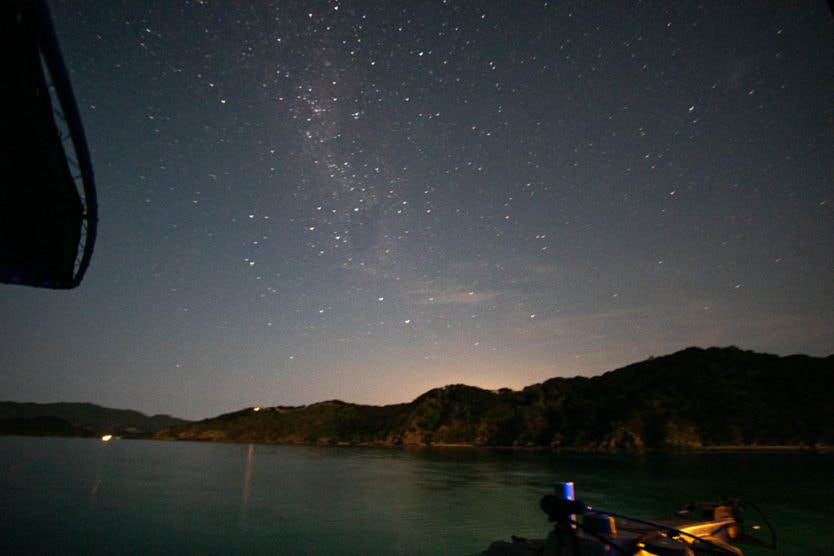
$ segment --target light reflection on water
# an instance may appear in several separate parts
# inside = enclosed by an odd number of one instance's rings
[[[686,502],[738,495],[764,508],[779,530],[781,547],[777,554],[823,553],[834,544],[829,511],[834,495],[831,454],[678,454],[618,455],[562,454],[464,449],[418,449],[296,447],[132,441],[104,442],[97,440],[0,437],[0,502],[15,512],[5,512],[1,522],[5,545],[15,553],[49,552],[62,553],[300,553],[471,554],[487,547],[491,541],[511,536],[544,537],[549,526],[537,503],[556,481],[575,481],[577,497],[596,507],[648,517],[670,513]],[[745,550],[746,556],[774,553]]]
[[[244,519],[248,510],[249,505],[252,479],[252,473],[254,454],[254,444],[248,444],[247,449],[246,463],[243,484],[241,515],[241,519]]]

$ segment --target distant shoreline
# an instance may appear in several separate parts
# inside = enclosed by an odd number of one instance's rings
[[[422,444],[414,443],[364,442],[357,443],[343,442],[252,442],[232,440],[216,440],[180,438],[154,438],[153,440],[168,442],[195,442],[202,443],[249,444],[269,446],[299,446],[345,448],[381,448],[408,449],[467,449],[498,451],[573,453],[624,454],[657,453],[753,452],[762,453],[834,453],[834,446],[824,445],[718,445],[694,447],[678,447],[634,449],[605,449],[590,447],[564,446],[515,446],[485,445],[466,443],[438,443]]]
[[[205,441],[286,445],[475,448],[528,451],[619,453],[677,452],[829,452],[834,450],[834,420],[828,393],[834,390],[834,357],[776,356],[732,348],[689,348],[666,356],[653,358],[593,377],[553,378],[518,391],[509,389],[489,390],[463,384],[452,384],[430,390],[409,403],[379,406],[349,403],[335,399],[302,406],[247,407],[200,421],[187,421],[163,415],[149,417],[133,410],[115,410],[87,403],[58,403],[44,404],[0,402],[0,433],[37,436],[91,436],[152,437],[159,440]]]
[[[693,449],[693,451],[717,451],[740,452],[744,451],[755,452],[790,452],[794,451],[805,452],[834,452],[834,446],[822,445],[815,446],[799,445],[752,445],[748,446],[740,445],[728,445],[726,446],[707,446]]]
[[[353,448],[434,449],[469,450],[471,449],[497,451],[539,452],[598,454],[612,454],[689,453],[723,452],[730,453],[750,452],[763,453],[834,453],[834,446],[826,445],[716,445],[686,448],[682,447],[636,449],[605,449],[573,446],[559,447],[535,446],[495,446],[461,443],[402,444],[380,442],[360,443],[338,442],[251,442],[230,440],[183,439],[144,437],[146,436],[124,437],[118,439],[129,440],[149,440],[163,442],[183,442],[237,444],[249,444],[267,446],[281,446]],[[65,435],[0,434],[0,437],[59,438],[77,438],[100,439],[100,436],[90,435],[79,436]]]

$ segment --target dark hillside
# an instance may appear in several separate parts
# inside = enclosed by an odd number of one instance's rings
[[[594,377],[557,378],[517,391],[506,389],[491,391],[464,385],[453,385],[431,390],[410,403],[387,406],[365,406],[333,401],[308,406],[249,409],[194,423],[171,427],[156,434],[159,439],[214,440],[239,442],[546,447],[599,450],[690,449],[728,446],[751,447],[780,445],[799,446],[834,445],[834,357],[776,356],[730,348],[690,348],[667,356],[654,358]]]
[[[146,416],[136,411],[113,409],[89,403],[48,403],[44,404],[32,403],[0,402],[0,434],[14,434],[44,436],[87,436],[94,437],[106,434],[129,437],[150,437],[157,431],[186,421],[165,415]]]

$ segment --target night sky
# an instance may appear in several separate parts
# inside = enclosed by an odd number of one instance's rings
[[[834,30],[827,2],[380,2],[68,1],[49,3],[92,153],[101,212],[98,243],[86,279],[76,291],[53,291],[0,284],[0,399],[37,402],[78,401],[197,419],[254,405],[298,405],[331,399],[370,404],[407,402],[433,387],[454,383],[518,389],[556,376],[593,375],[691,346],[729,346],[779,354],[829,355],[834,352]]]

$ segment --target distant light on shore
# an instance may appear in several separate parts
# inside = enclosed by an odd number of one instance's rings
[[[102,441],[107,442],[109,441],[114,437],[110,434],[106,434],[101,437],[101,438]]]

